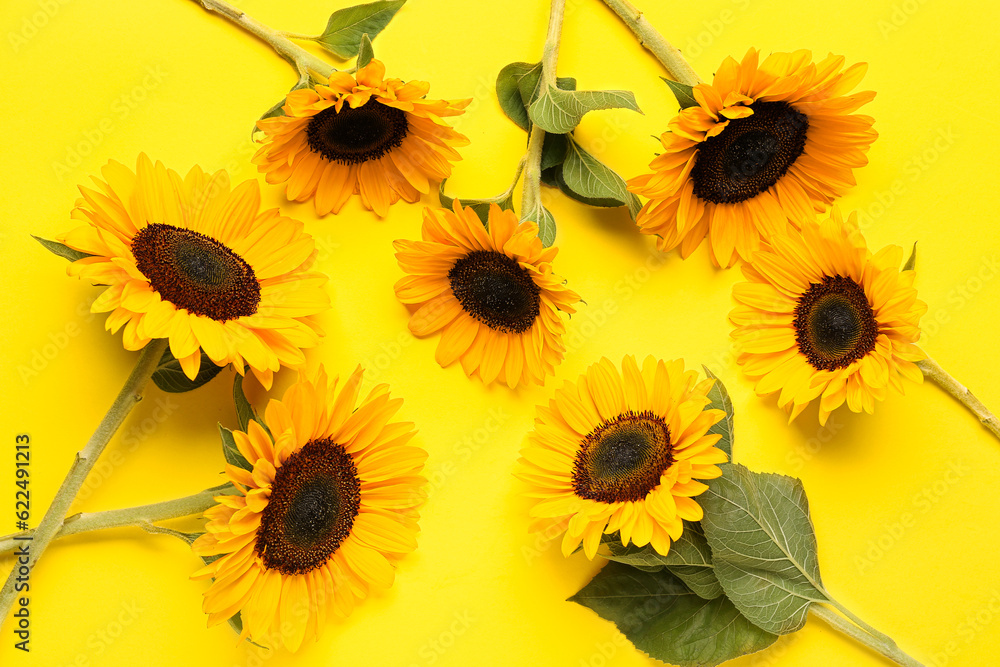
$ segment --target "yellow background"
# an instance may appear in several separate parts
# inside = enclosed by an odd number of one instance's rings
[[[814,405],[790,427],[772,399],[757,398],[732,359],[726,317],[739,270],[714,270],[703,247],[685,262],[673,253],[658,267],[651,238],[639,235],[623,210],[592,209],[547,190],[545,200],[559,223],[557,270],[588,303],[568,324],[568,358],[544,387],[513,391],[467,379],[458,365],[443,370],[433,361],[437,338],[413,340],[391,286],[400,276],[390,242],[417,236],[424,204],[394,206],[387,220],[378,220],[354,199],[339,215],[316,219],[311,204],[286,204],[280,188],[263,184],[265,203],[304,221],[320,247],[320,269],[329,274],[333,309],[323,318],[329,337],[309,358],[344,374],[360,361],[405,400],[400,417],[417,422],[432,484],[418,551],[401,563],[394,588],[371,599],[296,655],[239,646],[227,625],[206,630],[200,603],[206,584],[187,579],[199,563],[180,541],[127,529],[57,543],[32,578],[32,653],[15,651],[9,622],[0,630],[0,664],[54,665],[650,665],[654,663],[618,640],[614,626],[566,600],[602,566],[578,554],[570,558],[526,532],[526,503],[510,471],[537,404],[601,356],[652,355],[711,366],[727,384],[736,406],[736,459],[756,469],[801,476],[811,502],[824,580],[834,596],[929,666],[1000,664],[1000,531],[1000,446],[964,409],[933,385],[916,386],[877,405],[874,417],[838,410],[821,430]],[[87,309],[99,290],[65,276],[65,262],[41,249],[27,234],[51,237],[68,228],[76,190],[111,157],[132,166],[139,150],[177,170],[228,168],[236,181],[258,177],[250,162],[249,127],[294,81],[293,71],[263,44],[188,0],[5,0],[0,26],[4,112],[0,214],[3,420],[0,465],[0,533],[13,530],[13,443],[19,432],[32,436],[32,521],[37,523],[73,458],[115,396],[135,360]],[[726,55],[806,48],[871,63],[863,87],[879,94],[863,111],[876,117],[880,137],[843,208],[858,209],[871,247],[920,241],[917,286],[928,307],[925,349],[988,404],[999,409],[1000,242],[997,234],[998,79],[1000,12],[994,2],[892,1],[709,0],[696,2],[644,2],[654,25],[683,50],[706,79]],[[485,197],[505,189],[525,143],[525,134],[502,115],[492,92],[497,71],[508,62],[538,60],[545,33],[547,2],[412,1],[374,43],[391,76],[431,81],[431,98],[475,98],[455,126],[472,139],[449,184],[449,193]],[[219,484],[222,459],[215,424],[234,426],[230,370],[212,384],[179,397],[151,389],[110,448],[74,510],[94,511],[165,500]],[[598,0],[570,0],[558,73],[578,78],[580,87],[632,89],[645,115],[620,110],[587,115],[576,135],[589,150],[627,177],[644,171],[675,108],[656,62]],[[812,619],[803,630],[734,665],[882,665],[888,663]],[[245,0],[243,10],[278,29],[315,34],[342,3]],[[251,382],[250,397],[261,406],[265,392]],[[293,378],[283,372],[274,395]]]

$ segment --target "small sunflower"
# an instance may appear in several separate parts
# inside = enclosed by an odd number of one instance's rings
[[[790,411],[790,422],[814,399],[820,397],[819,420],[824,425],[830,413],[846,401],[852,412],[873,412],[875,399],[883,400],[890,385],[903,392],[902,377],[920,383],[924,375],[914,363],[927,357],[914,343],[920,338],[919,319],[928,310],[912,286],[915,275],[912,270],[899,271],[904,251],[899,246],[888,246],[873,256],[858,228],[854,213],[845,222],[836,207],[827,221],[802,224],[802,231],[772,237],[770,249],[757,252],[742,268],[748,282],[734,284],[733,295],[739,305],[729,314],[740,353],[737,359],[748,376],[755,379],[758,396],[780,391],[778,405]]]
[[[649,198],[636,220],[643,233],[657,235],[660,248],[667,251],[679,246],[682,257],[686,257],[709,235],[714,264],[728,268],[739,258],[747,261],[760,246],[762,240],[810,220],[856,183],[852,171],[867,164],[866,152],[877,136],[871,117],[852,113],[875,97],[872,91],[849,94],[864,75],[868,65],[860,62],[842,71],[845,58],[831,55],[815,65],[809,50],[772,54],[758,65],[758,51],[750,49],[740,64],[730,57],[722,63],[711,84],[700,84],[692,91],[698,104],[681,110],[661,138],[664,151],[649,164],[653,172],[630,179],[629,190]]]
[[[107,287],[90,308],[93,312],[110,312],[105,327],[114,333],[124,326],[123,345],[131,351],[144,347],[151,339],[168,338],[171,351],[189,378],[196,377],[203,351],[217,366],[232,363],[242,375],[247,365],[267,388],[279,366],[298,366],[306,361],[300,348],[316,346],[320,330],[313,317],[329,307],[324,275],[308,272],[316,245],[301,223],[283,216],[275,209],[261,212],[258,182],[249,180],[232,189],[225,170],[209,175],[196,166],[185,177],[140,153],[135,172],[113,160],[101,170],[105,180],[94,178],[99,190],[84,187],[71,217],[85,224],[59,236],[59,241],[90,256],[69,264],[68,273]]]
[[[442,101],[424,99],[430,87],[426,82],[384,78],[385,66],[374,59],[353,76],[345,72],[332,72],[327,83],[289,93],[283,108],[284,116],[258,121],[258,128],[265,133],[264,144],[252,159],[271,184],[287,182],[286,195],[290,200],[303,201],[313,198],[317,215],[337,214],[352,194],[358,193],[365,207],[383,217],[399,198],[411,203],[430,191],[430,181],[442,181],[451,174],[451,162],[462,159],[454,147],[468,145],[468,139],[448,126],[441,118],[461,114],[471,100]]]
[[[259,643],[297,650],[305,638],[317,638],[328,614],[346,618],[371,587],[390,588],[394,579],[394,562],[416,548],[418,508],[424,497],[422,470],[427,454],[423,449],[406,444],[414,434],[413,423],[389,422],[403,401],[389,398],[388,385],[378,385],[357,405],[363,370],[359,367],[338,392],[336,378],[330,383],[321,368],[314,381],[302,380],[288,389],[281,401],[271,399],[263,415],[267,428],[252,420],[246,432],[232,432],[237,446],[253,470],[226,465],[226,474],[241,494],[217,497],[219,504],[205,512],[207,532],[191,546],[197,555],[219,557],[191,577],[214,579],[204,596],[203,607],[211,627],[241,612],[244,635]]]
[[[685,371],[683,360],[667,362],[648,356],[640,369],[633,356],[625,356],[620,371],[606,358],[591,366],[575,383],[567,382],[546,407],[538,406],[535,426],[517,464],[515,475],[533,487],[528,495],[538,499],[530,515],[552,525],[569,520],[562,542],[562,554],[569,555],[582,543],[587,558],[594,558],[603,535],[618,531],[622,545],[651,546],[664,556],[683,531],[683,520],[699,521],[704,512],[693,498],[709,488],[697,479],[714,479],[722,474],[717,464],[727,461],[727,454],[714,446],[722,436],[706,432],[726,415],[722,410],[706,409],[714,379],[699,380],[696,371]]]
[[[467,376],[477,372],[487,385],[498,379],[512,388],[521,383],[541,384],[561,361],[565,350],[561,340],[566,328],[557,311],[572,313],[580,298],[552,273],[551,263],[558,251],[555,247],[543,248],[534,222],[519,222],[513,212],[491,204],[487,230],[472,208],[462,208],[456,199],[453,211],[425,208],[421,241],[396,240],[396,259],[408,275],[397,282],[394,289],[400,302],[417,307],[408,324],[412,334],[422,337],[444,330],[435,355],[439,365],[447,366],[459,359]]]

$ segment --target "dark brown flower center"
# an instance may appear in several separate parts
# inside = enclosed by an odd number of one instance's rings
[[[514,259],[496,251],[476,250],[457,260],[448,274],[453,293],[465,311],[482,323],[495,330],[507,333],[523,333],[530,329],[540,312],[540,291],[528,272]]]
[[[287,575],[304,574],[324,564],[349,535],[360,506],[360,483],[353,459],[342,446],[327,439],[311,441],[288,458],[277,470],[268,504],[263,513],[255,547],[265,566]]]
[[[201,233],[164,224],[156,223],[139,230],[132,239],[132,251],[138,270],[144,275],[161,298],[178,308],[219,321],[224,321],[255,314],[261,299],[260,285],[251,266],[237,254],[220,242]]]
[[[320,112],[311,119],[306,130],[308,144],[312,151],[320,154],[328,160],[350,165],[378,159],[394,148],[398,148],[407,135],[409,127],[405,112],[381,103],[374,97],[358,108],[352,108],[346,101],[339,112],[332,106]]]
[[[608,503],[640,500],[659,485],[663,472],[674,462],[669,428],[661,418],[648,411],[640,413],[628,412],[602,424],[586,436],[576,457],[572,476],[574,491],[578,497]]]
[[[691,173],[694,184],[694,194],[704,200],[719,204],[738,203],[752,198],[774,185],[804,151],[808,122],[808,118],[786,102],[757,102],[749,106],[755,112],[749,117],[731,120],[721,133],[699,144],[696,161]]]
[[[834,370],[845,367],[862,358],[874,349],[878,333],[878,325],[863,288],[851,279],[839,275],[831,277],[826,275],[821,283],[812,283],[807,291],[798,298],[793,324],[799,349],[807,358],[810,364],[818,370]]]

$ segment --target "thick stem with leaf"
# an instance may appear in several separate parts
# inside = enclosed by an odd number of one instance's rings
[[[305,73],[309,73],[319,79],[327,79],[332,72],[336,71],[334,67],[290,41],[287,34],[272,29],[249,16],[241,10],[221,0],[194,0],[206,9],[216,13],[226,18],[270,45],[275,51],[294,66],[300,75],[300,79]]]
[[[691,86],[695,86],[702,82],[696,73],[678,49],[673,46],[645,19],[642,12],[626,0],[603,0],[621,19],[639,39],[641,45],[650,51],[660,62],[668,72],[676,81]]]
[[[916,363],[926,377],[932,380],[958,400],[978,418],[981,423],[993,433],[996,437],[1000,438],[1000,420],[966,387],[949,374],[935,361],[929,357]]]
[[[79,513],[66,518],[53,539],[58,539],[78,534],[131,526],[136,526],[148,530],[150,525],[156,522],[185,517],[199,515],[216,504],[215,498],[220,495],[229,495],[236,492],[235,487],[229,483],[205,490],[192,495],[163,502],[128,508],[91,513]],[[34,539],[36,530],[29,530],[0,537],[0,555],[5,555],[13,552],[26,541]]]
[[[551,217],[542,204],[541,199],[541,159],[546,133],[534,122],[531,127],[527,152],[525,158],[524,186],[522,191],[521,220],[534,220],[542,229],[545,217]],[[552,0],[548,27],[541,65],[540,88],[557,86],[556,67],[565,8],[565,0]],[[550,239],[545,245],[551,245]]]
[[[143,392],[167,347],[168,342],[165,338],[149,342],[141,353],[136,365],[116,399],[83,449],[78,452],[68,474],[34,533],[33,538],[29,543],[30,556],[26,564],[19,563],[30,571],[63,526],[68,511],[87,476],[111,439],[133,408],[142,398]],[[7,617],[16,596],[15,587],[18,576],[24,574],[19,566],[15,565],[0,592],[0,622]]]

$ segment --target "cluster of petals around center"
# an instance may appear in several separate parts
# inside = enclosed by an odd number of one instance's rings
[[[522,451],[515,474],[532,488],[528,495],[537,500],[529,514],[536,519],[533,528],[551,536],[553,530],[563,530],[562,550],[567,556],[582,544],[588,558],[594,558],[603,535],[617,533],[622,544],[651,545],[658,553],[667,554],[671,543],[683,533],[683,520],[700,521],[703,512],[694,498],[708,488],[701,480],[715,478],[722,474],[717,464],[728,461],[726,453],[714,446],[721,437],[707,431],[725,415],[721,410],[708,408],[712,379],[699,380],[696,371],[684,369],[683,360],[666,362],[647,356],[640,368],[633,356],[625,356],[619,368],[606,358],[591,366],[576,382],[567,382],[545,406],[538,406],[535,427]],[[573,475],[577,457],[589,434],[626,413],[649,415],[666,425],[671,435],[673,463],[663,471],[658,485],[637,501],[605,502],[580,497],[574,492]]]

